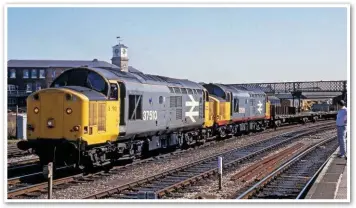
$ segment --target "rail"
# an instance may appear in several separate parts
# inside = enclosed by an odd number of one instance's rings
[[[284,134],[251,144],[235,149],[202,159],[183,166],[154,175],[112,188],[103,191],[86,197],[83,199],[96,199],[116,195],[115,198],[136,198],[140,199],[153,198],[161,198],[168,193],[197,181],[215,174],[217,170],[216,165],[216,157],[220,156],[224,158],[224,163],[223,168],[225,169],[262,154],[287,144],[297,139],[309,134],[330,129],[331,125],[327,125],[309,129],[297,131],[295,132]]]
[[[316,150],[320,146],[333,141],[335,142],[336,136],[328,139],[324,140],[300,153],[271,173],[255,184],[250,188],[235,199],[248,199],[253,197],[258,198],[265,198],[256,196],[258,194],[263,195],[264,188],[268,186],[273,181],[277,184],[279,183],[275,182],[280,175],[287,171],[287,170],[300,161],[306,156]],[[303,172],[303,176],[298,176],[296,172],[293,171],[293,175],[289,176],[295,179],[302,181],[297,184],[303,184],[302,180],[308,179],[307,183],[304,183],[305,184],[302,188],[293,186],[291,187],[299,190],[296,197],[290,196],[294,194],[287,194],[283,197],[287,197],[299,199],[304,196],[306,192],[312,183],[316,176],[321,170],[326,163],[325,161],[313,175],[313,176],[309,178],[305,176],[305,172]],[[284,190],[280,186],[274,185],[274,189],[278,189],[278,191]],[[328,152],[323,150],[318,156],[322,156]],[[269,189],[267,189],[266,192],[274,192]],[[297,191],[293,190],[295,192]]]

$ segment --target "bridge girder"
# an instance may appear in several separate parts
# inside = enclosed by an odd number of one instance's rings
[[[346,93],[347,89],[347,81],[345,80],[341,80],[337,81],[318,81],[296,82],[286,82],[264,83],[252,83],[234,84],[230,84],[234,86],[251,87],[255,88],[257,87],[264,91],[266,93],[285,93],[308,92],[339,92]]]

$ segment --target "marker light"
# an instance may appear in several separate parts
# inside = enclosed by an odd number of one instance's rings
[[[39,108],[35,107],[34,109],[34,113],[37,114],[39,112]]]
[[[54,127],[54,119],[48,119],[47,124],[47,126],[51,128]]]
[[[71,108],[67,108],[66,111],[67,114],[71,114],[72,113],[72,109]]]

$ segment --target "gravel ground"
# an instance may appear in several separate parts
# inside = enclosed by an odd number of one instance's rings
[[[193,199],[229,199],[233,195],[239,190],[247,185],[247,183],[243,183],[239,181],[231,181],[230,178],[235,174],[239,172],[256,163],[257,163],[266,158],[276,154],[296,144],[301,142],[306,145],[304,147],[314,144],[324,137],[328,135],[332,135],[332,134],[336,135],[336,130],[331,130],[326,132],[325,132],[309,137],[304,138],[267,155],[257,160],[239,166],[236,170],[228,172],[227,174],[223,175],[223,184],[221,192],[218,189],[218,182],[217,178],[206,180],[202,183],[199,183],[195,186],[187,188],[188,191],[185,193],[177,194],[173,197],[167,197],[170,199],[174,198]]]
[[[192,151],[187,151],[181,154],[172,156],[170,157],[143,164],[132,166],[117,173],[107,176],[103,176],[91,182],[81,183],[66,188],[53,191],[53,199],[79,199],[84,197],[104,190],[110,188],[130,182],[134,180],[142,179],[148,176],[153,175],[188,164],[194,161],[202,159],[206,157],[245,145],[279,135],[286,132],[293,131],[289,128],[283,130],[245,137],[240,137],[212,145],[202,148],[198,148]],[[294,127],[293,130],[295,130],[313,126],[318,124],[318,123],[300,127]],[[42,194],[37,198],[43,199],[47,198],[47,194]]]
[[[12,163],[22,161],[31,159],[38,158],[38,156],[31,154],[33,155],[28,155],[19,157],[15,157],[9,158],[7,160],[8,163]]]

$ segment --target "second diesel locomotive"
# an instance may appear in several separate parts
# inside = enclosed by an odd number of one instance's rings
[[[31,94],[27,100],[28,125],[27,130],[27,141],[18,142],[18,147],[23,150],[32,148],[39,157],[43,165],[53,161],[58,165],[75,164],[80,168],[110,165],[114,161],[122,157],[132,158],[149,156],[151,152],[157,150],[182,148],[203,143],[210,139],[247,132],[264,130],[271,122],[270,102],[266,94],[261,91],[254,91],[243,89],[229,85],[217,84],[206,84],[202,85],[188,80],[176,79],[161,76],[145,74],[141,72],[125,72],[114,69],[80,67],[67,70],[54,80],[50,88],[44,89]]]

